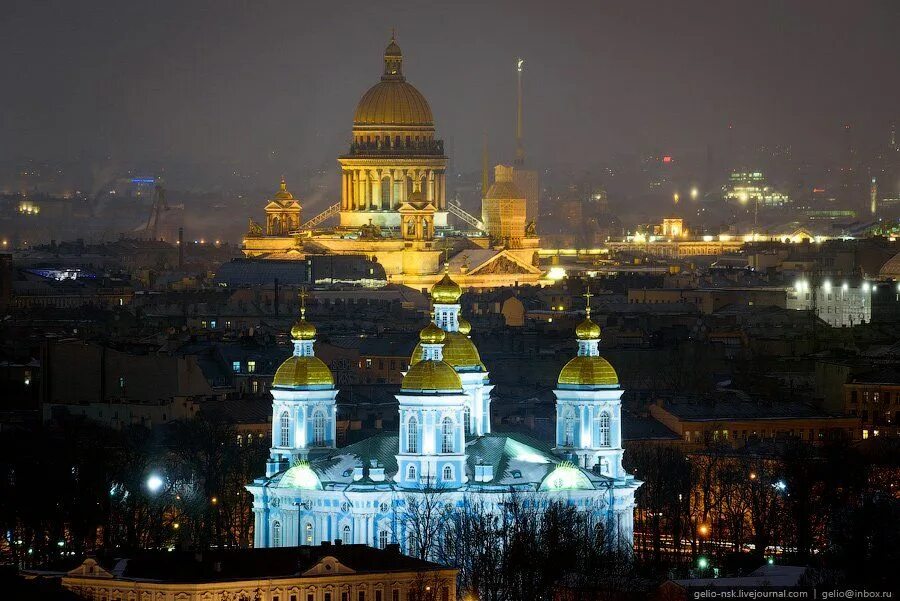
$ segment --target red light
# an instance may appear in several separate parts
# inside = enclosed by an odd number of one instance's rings
[[[825,191],[825,189],[821,188],[813,188],[812,192],[815,194],[818,193],[824,193]]]
[[[663,163],[671,163],[672,161],[672,156],[667,155],[663,157]]]

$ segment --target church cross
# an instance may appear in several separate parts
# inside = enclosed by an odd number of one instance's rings
[[[589,320],[591,313],[590,298],[595,295],[591,293],[589,286],[586,291],[583,295],[586,300],[586,316]]]

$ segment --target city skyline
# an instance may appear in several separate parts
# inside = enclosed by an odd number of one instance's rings
[[[393,27],[406,52],[406,76],[432,100],[436,120],[458,173],[480,168],[482,133],[488,132],[492,163],[512,162],[515,147],[516,57],[525,57],[525,147],[531,164],[590,168],[617,155],[657,150],[663,153],[703,152],[707,145],[722,153],[732,144],[791,146],[797,156],[839,161],[843,124],[852,123],[854,144],[865,150],[887,145],[900,85],[890,74],[900,68],[900,43],[897,39],[900,12],[892,3],[842,4],[768,4],[599,6],[576,4],[542,19],[538,3],[490,4],[479,13],[425,5],[412,12],[394,4],[380,9],[352,3],[341,9],[276,5],[252,11],[231,5],[204,9],[194,6],[141,7],[100,2],[87,7],[53,3],[16,5],[10,10],[4,52],[13,58],[0,71],[16,90],[2,101],[6,117],[0,131],[9,144],[0,158],[73,159],[168,165],[230,165],[243,172],[320,168],[338,173],[332,158],[347,148],[352,101],[380,71],[376,55]]]

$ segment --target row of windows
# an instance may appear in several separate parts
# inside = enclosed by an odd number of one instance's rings
[[[609,447],[611,444],[610,414],[604,410],[595,420],[593,435],[595,446],[600,447]],[[565,415],[564,420],[564,441],[563,446],[575,446],[575,429],[578,421],[574,414],[570,412]]]
[[[717,441],[726,441],[739,438],[746,441],[749,437],[770,438],[783,437],[796,437],[802,440],[824,439],[828,431],[832,432],[836,435],[841,431],[837,429],[811,429],[793,429],[783,430],[779,429],[745,430],[717,430],[704,432],[685,430],[683,434],[685,443],[702,443],[710,440]]]
[[[900,393],[892,397],[891,391],[870,391],[866,390],[862,391],[852,390],[850,394],[850,398],[851,402],[857,402],[861,399],[863,403],[873,402],[877,403],[882,401],[887,404],[891,404],[892,398],[896,401],[900,401]],[[857,394],[861,391],[861,395]]]
[[[246,366],[246,373],[255,373],[257,365],[255,360],[248,360]],[[232,361],[232,368],[234,373],[241,373],[241,368],[242,366],[241,361]]]
[[[450,465],[445,465],[442,471],[442,477],[443,481],[454,481],[453,467]],[[417,469],[414,464],[410,464],[407,469],[407,481],[415,481],[417,478]]]
[[[281,547],[283,543],[282,528],[281,522],[277,520],[272,523],[272,547]],[[314,527],[312,523],[308,522],[304,525],[303,536],[304,544],[309,545],[315,544]],[[378,547],[384,549],[389,544],[390,536],[388,530],[383,529],[378,532]],[[352,544],[353,540],[351,527],[345,524],[341,532],[341,541],[345,544]]]
[[[318,410],[313,413],[313,446],[325,446],[326,442],[326,418],[324,412]],[[290,417],[288,411],[284,411],[280,417],[280,447],[291,447],[290,434]]]
[[[441,424],[441,453],[455,453],[455,444],[454,425],[451,417],[444,417]],[[418,421],[416,417],[412,416],[409,420],[407,426],[407,453],[419,453],[419,440]]]

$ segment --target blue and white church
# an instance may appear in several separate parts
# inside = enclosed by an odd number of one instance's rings
[[[439,494],[445,506],[456,512],[473,503],[498,512],[511,494],[540,503],[559,501],[593,513],[624,548],[632,545],[634,496],[641,483],[624,470],[620,402],[622,392],[615,369],[599,354],[600,327],[590,319],[590,296],[585,320],[576,327],[577,353],[560,372],[555,393],[557,422],[555,447],[522,433],[491,433],[489,374],[469,336],[471,326],[460,314],[461,288],[447,274],[432,288],[433,320],[422,331],[397,397],[400,431],[381,434],[341,448],[336,448],[336,389],[331,371],[314,353],[316,328],[305,319],[305,308],[291,330],[293,353],[276,372],[273,384],[272,444],[265,475],[246,487],[253,496],[256,547],[293,546],[335,540],[381,547],[397,542],[409,553],[412,537],[404,518],[404,508],[419,496]]]

